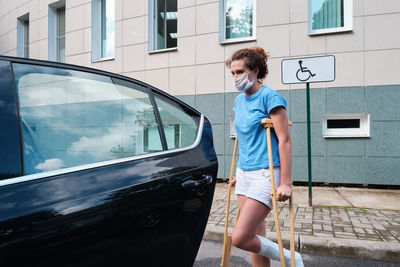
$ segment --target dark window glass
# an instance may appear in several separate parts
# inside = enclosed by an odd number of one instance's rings
[[[65,62],[65,6],[61,8],[57,9],[57,61],[64,62]]]
[[[23,22],[24,24],[24,57],[29,58],[29,19]]]
[[[154,32],[155,32],[155,49],[157,50],[169,48],[177,47],[177,0],[156,0],[155,5],[155,18],[156,20],[154,24],[156,28]]]
[[[360,119],[330,119],[328,120],[327,121],[327,128],[360,128]]]

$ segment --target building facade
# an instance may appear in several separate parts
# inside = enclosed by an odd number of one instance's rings
[[[305,84],[283,84],[281,80],[281,63],[284,59],[331,55],[335,57],[335,81],[311,84],[311,137],[313,182],[367,185],[400,185],[400,71],[400,1],[394,0],[207,0],[23,0],[8,1],[0,0],[0,54],[58,61],[110,71],[144,81],[177,97],[204,113],[212,123],[216,150],[219,161],[219,178],[228,178],[234,140],[232,136],[233,102],[238,93],[233,86],[229,69],[225,65],[225,61],[235,50],[256,45],[262,47],[269,52],[269,73],[264,83],[277,91],[287,99],[289,119],[294,123],[291,129],[293,148],[293,181],[307,181],[307,137]]]

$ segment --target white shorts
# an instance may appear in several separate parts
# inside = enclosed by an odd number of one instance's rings
[[[272,210],[271,193],[270,174],[269,169],[262,169],[246,171],[241,169],[242,168],[237,167],[236,172],[236,178],[235,193],[238,195],[243,195],[250,198],[254,199],[266,205]],[[274,172],[275,190],[279,187],[280,183],[280,167],[274,167]]]

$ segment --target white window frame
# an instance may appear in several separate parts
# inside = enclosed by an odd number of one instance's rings
[[[253,36],[241,38],[227,39],[226,38],[226,23],[225,12],[226,0],[219,0],[219,43],[221,44],[230,43],[234,43],[252,41],[256,40],[256,25],[257,1],[253,0],[253,19],[252,23],[253,27]]]
[[[344,26],[342,27],[312,30],[312,1],[314,0],[308,0],[308,34],[311,35],[315,35],[331,33],[343,32],[352,31],[353,25],[353,0],[343,0],[344,10]]]
[[[324,138],[343,138],[350,137],[348,138],[363,137],[370,137],[370,113],[353,113],[351,114],[326,114],[323,116],[322,131]],[[360,128],[339,128],[331,129],[333,128],[328,129],[327,124],[328,120],[333,120],[342,119],[360,119]]]
[[[149,54],[156,53],[166,52],[171,51],[176,51],[178,47],[174,47],[162,49],[157,49],[156,46],[156,41],[157,43],[156,37],[156,33],[155,28],[156,24],[155,20],[156,18],[155,5],[155,1],[158,1],[156,0],[148,0],[148,9],[149,7],[148,14],[148,26],[149,24],[148,31],[148,50]],[[179,5],[179,0],[177,0],[178,2],[177,4]],[[178,11],[177,9],[177,13],[178,15]]]
[[[115,35],[114,38],[114,52],[113,56],[106,57],[102,57],[102,17],[101,0],[92,0],[92,34],[91,38],[92,54],[92,62],[96,62],[100,61],[111,60],[115,59]],[[114,31],[116,30],[115,25],[114,23]],[[115,0],[114,2],[115,6],[117,4]],[[114,16],[115,18],[115,13]]]
[[[65,8],[65,0],[60,0],[60,1],[49,4],[48,9],[48,59],[54,61],[56,61],[65,62],[59,59],[58,42],[58,30],[57,32],[58,26],[58,10],[62,8]]]
[[[29,30],[30,25],[29,18],[29,13],[26,13],[25,15],[18,17],[17,22],[17,55],[18,57],[22,57],[29,58]],[[28,43],[28,53],[25,53],[25,42],[27,41]],[[26,39],[25,34],[26,27],[28,27],[27,32],[28,30],[28,40],[25,40]]]

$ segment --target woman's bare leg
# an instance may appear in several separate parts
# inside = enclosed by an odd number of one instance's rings
[[[238,221],[235,226],[232,235],[233,244],[237,247],[251,252],[252,263],[254,267],[266,267],[270,266],[270,262],[268,258],[257,254],[260,249],[260,244],[259,239],[255,236],[258,235],[265,236],[265,224],[264,220],[270,211],[270,209],[262,203],[255,200],[242,195],[238,195],[239,206],[240,210],[240,215]]]

